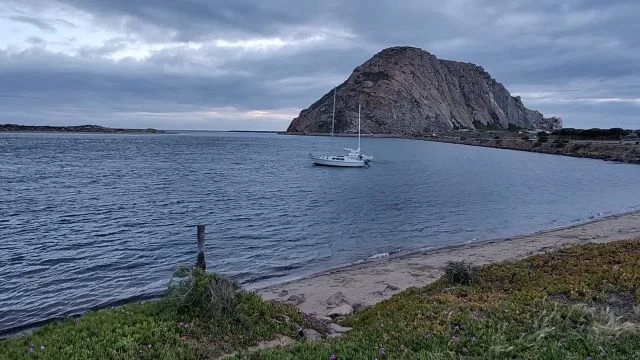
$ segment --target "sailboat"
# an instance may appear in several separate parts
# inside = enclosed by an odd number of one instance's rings
[[[336,90],[334,87],[333,102],[332,124],[331,133],[331,145],[330,152],[324,155],[316,156],[310,154],[310,158],[315,165],[342,167],[362,167],[369,166],[370,159],[365,159],[363,155],[360,152],[360,107],[359,105],[358,126],[358,146],[357,150],[344,148],[350,152],[346,155],[333,155],[333,143],[335,120]]]

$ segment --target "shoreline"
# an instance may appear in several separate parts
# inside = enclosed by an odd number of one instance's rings
[[[443,250],[460,248],[465,246],[513,240],[525,237],[536,236],[557,231],[570,229],[592,223],[634,214],[640,213],[640,206],[631,209],[627,209],[620,212],[598,215],[576,220],[560,225],[541,230],[501,237],[487,237],[480,239],[476,239],[461,243],[455,243],[451,245],[438,246],[438,245],[407,249],[399,249],[373,255],[358,259],[354,261],[335,265],[325,269],[306,272],[302,275],[296,276],[285,276],[269,280],[260,281],[252,283],[241,284],[246,290],[259,292],[265,289],[308,279],[329,274],[356,266],[369,264],[384,260],[388,260],[402,258],[409,256],[424,254]]]
[[[541,143],[511,139],[496,139],[475,138],[463,140],[443,137],[423,138],[406,138],[411,139],[443,143],[509,150],[543,154],[565,156],[577,158],[598,160],[630,164],[640,164],[640,146],[629,144],[621,144],[603,141],[604,142],[591,141],[567,143],[561,142],[553,142]],[[627,154],[618,150],[628,151],[631,154]]]
[[[529,152],[543,154],[566,156],[577,158],[583,158],[631,164],[640,164],[640,145],[629,143],[619,143],[615,141],[567,140],[552,135],[547,142],[539,142],[532,140],[524,140],[517,138],[516,133],[494,131],[485,133],[458,133],[439,136],[415,136],[396,134],[361,134],[365,138],[390,138],[412,140],[418,140],[461,145]],[[310,133],[306,134],[285,132],[284,135],[305,136],[330,136],[329,134],[319,133]],[[333,134],[337,137],[353,137],[358,135],[350,134]]]
[[[254,290],[266,300],[276,300],[295,304],[302,312],[320,317],[325,316],[333,307],[326,302],[334,293],[341,292],[349,303],[370,306],[385,300],[398,293],[411,287],[422,287],[437,281],[444,273],[444,268],[449,261],[465,261],[478,265],[523,259],[530,256],[569,246],[593,243],[605,243],[614,241],[636,239],[640,237],[640,210],[606,216],[584,223],[559,228],[540,231],[532,234],[496,239],[487,238],[476,242],[397,254],[331,269],[297,279],[258,288]]]

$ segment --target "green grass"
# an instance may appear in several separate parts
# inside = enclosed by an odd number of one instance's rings
[[[477,270],[467,264],[451,264],[449,274],[430,286],[410,289],[346,319],[345,323],[355,329],[342,338],[311,344],[302,341],[293,346],[237,356],[232,359],[328,359],[332,353],[344,359],[640,359],[640,309],[637,300],[640,296],[640,241],[626,241],[608,244],[574,247],[516,262],[484,266]],[[37,331],[32,335],[0,342],[0,359],[214,359],[221,354],[239,350],[280,334],[299,339],[294,323],[314,326],[291,307],[261,300],[257,295],[241,291],[235,284],[219,276],[198,271],[181,270],[162,301],[128,306],[90,313],[78,319],[55,323]],[[457,276],[469,272],[471,276]]]
[[[474,282],[468,285],[454,285],[444,278],[425,288],[411,289],[348,319],[347,324],[356,328],[345,337],[320,344],[300,344],[292,348],[266,351],[249,355],[248,359],[328,359],[332,353],[340,359],[512,359],[640,359],[640,336],[638,330],[639,310],[637,301],[640,289],[640,241],[630,241],[611,244],[582,246],[530,258],[524,261],[486,266],[480,269]],[[607,300],[616,297],[626,299],[627,303],[612,303],[606,308]],[[615,313],[616,307],[620,310],[626,307],[627,313]]]
[[[271,339],[280,333],[294,338],[298,336],[294,323],[305,324],[305,319],[294,308],[273,302],[265,302],[257,295],[239,290],[238,286],[230,281],[214,274],[206,274],[200,270],[183,270],[177,272],[177,280],[171,285],[167,294],[161,301],[129,305],[118,308],[93,312],[78,318],[50,324],[28,336],[0,341],[0,359],[181,359],[207,359],[247,347],[261,340]],[[289,324],[282,320],[285,316],[292,320]]]

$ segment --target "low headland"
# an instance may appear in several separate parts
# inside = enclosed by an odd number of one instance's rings
[[[6,124],[0,124],[0,132],[62,132],[85,133],[124,133],[128,134],[149,133],[153,134],[160,133],[165,133],[164,131],[151,128],[143,129],[110,128],[97,125],[62,126],[40,126],[28,125]]]
[[[437,134],[426,134],[415,138],[425,140],[458,144],[534,152],[611,161],[640,164],[640,137],[630,130],[622,130],[628,135],[620,135],[616,129],[561,129],[550,133],[541,131],[454,131]],[[605,135],[601,136],[587,136],[579,134],[590,131]]]
[[[26,335],[0,341],[0,358],[15,359],[220,359],[344,359],[581,358],[631,359],[640,357],[640,212],[634,212],[605,218],[577,226],[508,239],[483,241],[465,245],[380,259],[251,292],[220,276],[192,267],[179,269],[162,300],[87,313],[81,317],[51,324]]]

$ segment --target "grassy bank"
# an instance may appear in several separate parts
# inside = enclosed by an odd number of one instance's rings
[[[343,323],[355,328],[342,338],[314,343],[301,342],[289,347],[237,356],[232,359],[327,359],[334,353],[338,359],[455,359],[463,358],[600,359],[640,359],[640,308],[637,301],[640,297],[640,241],[625,241],[609,244],[574,247],[512,263],[489,265],[479,269],[452,267],[446,276],[430,286],[411,289],[345,319]],[[314,327],[314,323],[290,307],[263,301],[256,295],[240,291],[235,284],[217,276],[184,270],[163,301],[96,312],[77,319],[50,325],[29,336],[0,342],[0,359],[214,359],[221,354],[248,347],[261,340],[272,339],[281,334],[300,341],[297,326]]]
[[[214,274],[207,274],[199,270],[182,269],[161,301],[131,305],[86,314],[80,318],[52,324],[38,330],[29,336],[0,341],[0,359],[178,359],[211,359],[252,345],[261,340],[272,339],[278,334],[299,338],[297,324],[314,327],[293,307],[271,302],[264,302],[258,295],[241,291],[237,284]]]

